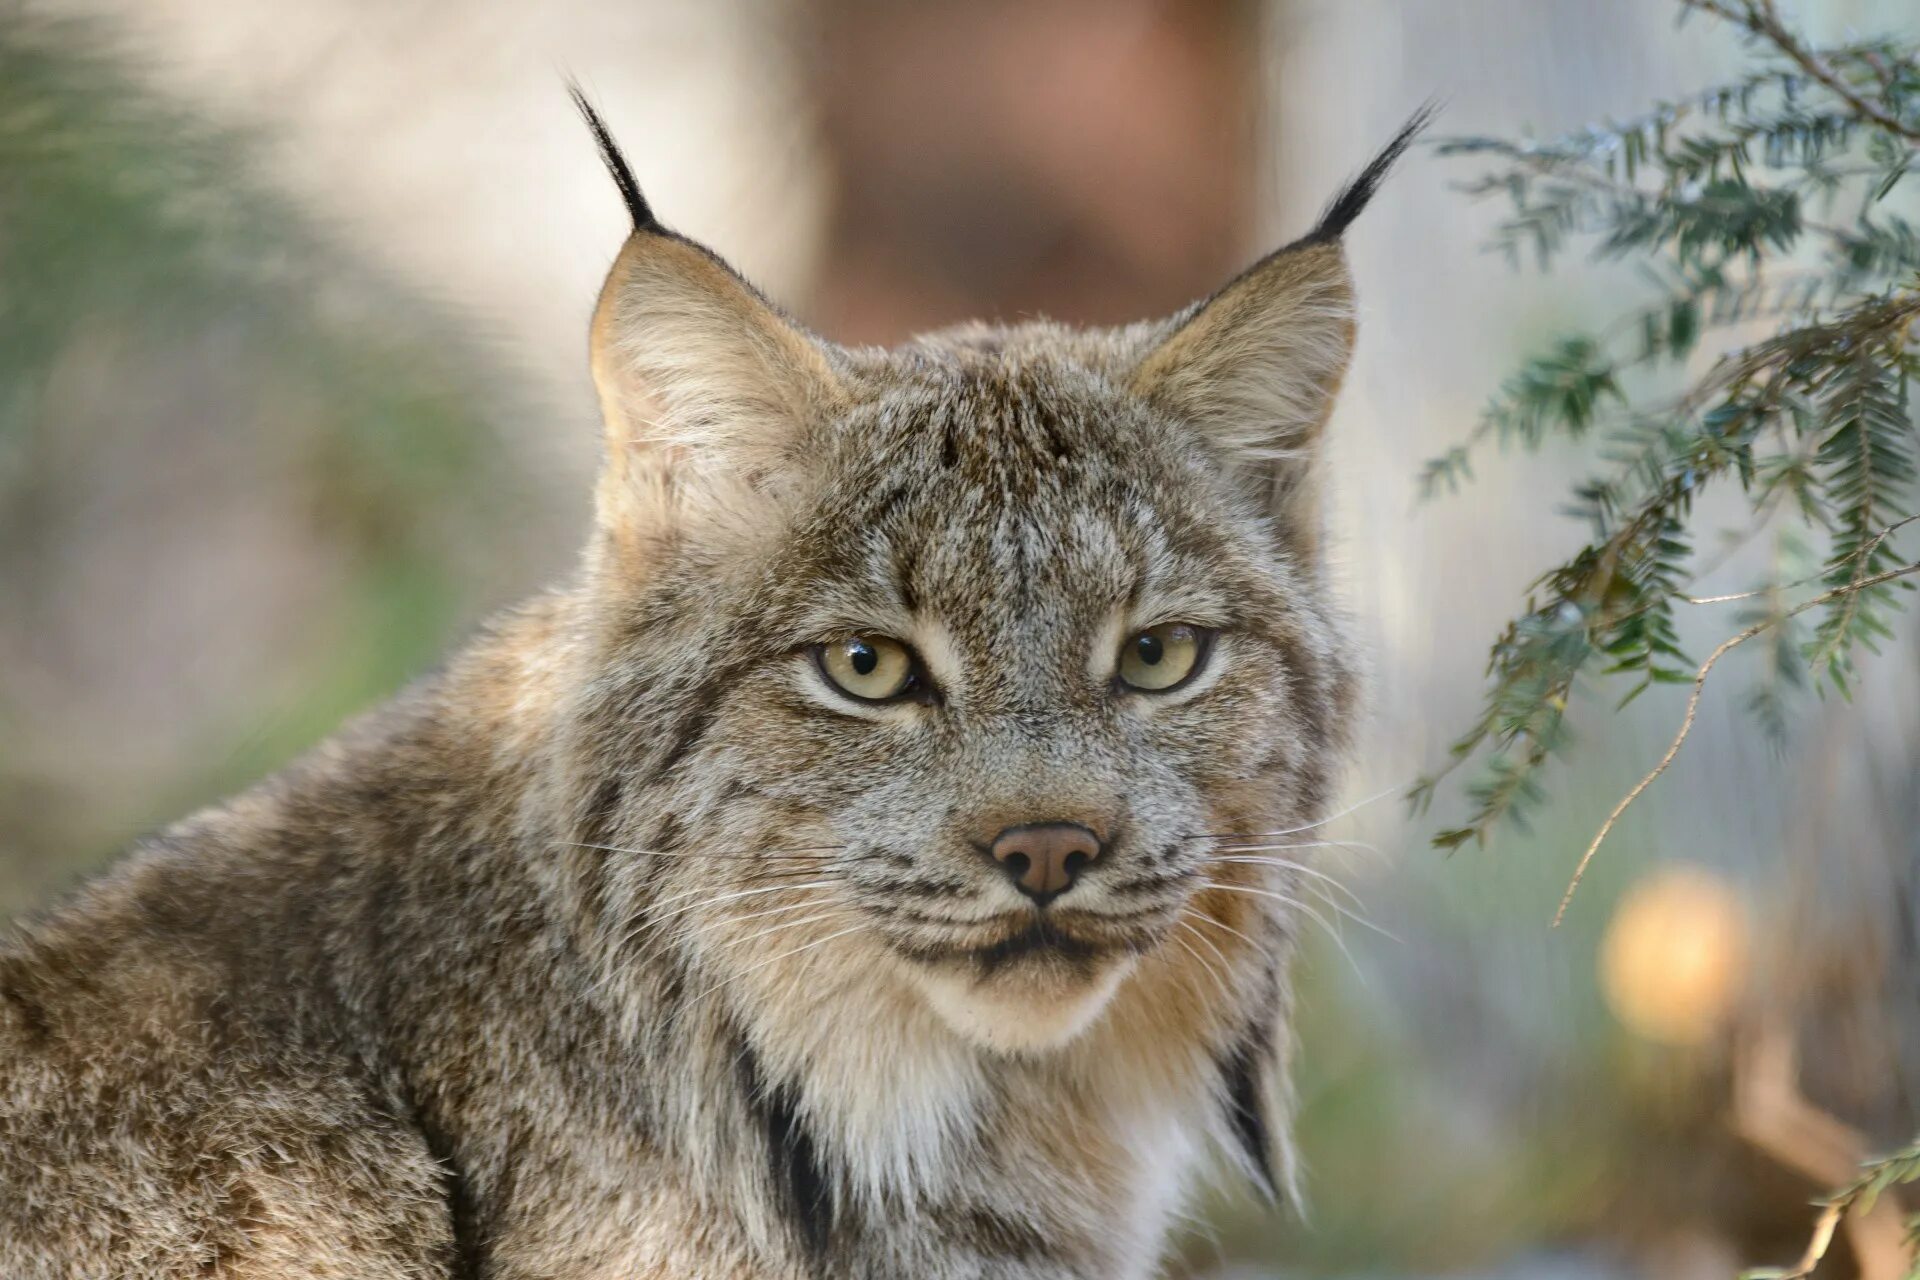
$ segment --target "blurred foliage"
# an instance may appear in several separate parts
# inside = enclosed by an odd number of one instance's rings
[[[135,436],[160,456],[125,457],[128,439],[73,439],[76,416],[60,403],[60,377],[118,401],[115,416],[157,424],[155,373],[187,383],[198,398],[192,415],[231,424],[231,455],[270,459],[242,477],[273,479],[288,523],[327,565],[311,602],[326,638],[294,668],[299,692],[277,703],[271,726],[239,695],[233,713],[257,718],[220,739],[249,741],[239,752],[182,744],[200,763],[152,807],[200,801],[258,775],[430,662],[474,604],[460,561],[513,546],[515,505],[526,489],[504,466],[502,436],[525,402],[450,318],[344,249],[259,176],[260,141],[148,89],[105,25],[39,16],[0,0],[0,576],[19,627],[44,629],[63,584],[52,548],[84,513],[75,499],[95,473],[167,466],[167,440]],[[67,840],[118,839],[112,830],[43,830],[36,790],[88,786],[37,744],[0,684],[0,819],[28,860],[96,857],[106,849],[61,848]],[[192,566],[155,567],[150,590],[191,575]],[[234,475],[199,478],[210,489]]]
[[[1682,0],[1682,17],[1700,11],[1737,25],[1749,41],[1754,70],[1735,81],[1546,143],[1482,137],[1443,140],[1438,150],[1494,166],[1465,190],[1510,203],[1493,247],[1547,269],[1577,244],[1591,245],[1598,259],[1634,263],[1655,296],[1602,330],[1566,335],[1527,360],[1496,394],[1470,440],[1427,463],[1420,482],[1429,496],[1470,480],[1476,446],[1534,450],[1565,440],[1600,461],[1562,510],[1590,528],[1588,543],[1532,583],[1526,604],[1491,647],[1485,710],[1451,748],[1448,766],[1416,784],[1410,799],[1423,812],[1448,772],[1479,757],[1464,819],[1433,837],[1443,849],[1483,840],[1501,822],[1523,826],[1546,799],[1541,769],[1568,751],[1574,693],[1593,678],[1623,685],[1622,705],[1657,683],[1693,685],[1686,726],[1709,668],[1725,651],[1759,634],[1776,638],[1750,702],[1763,730],[1781,731],[1783,691],[1810,684],[1851,692],[1859,650],[1876,651],[1919,565],[1897,551],[1899,533],[1916,517],[1915,324],[1920,315],[1920,230],[1896,209],[1920,157],[1920,45],[1887,38],[1813,49],[1782,24],[1771,0]],[[1721,564],[1739,543],[1783,525],[1782,567],[1797,546],[1818,546],[1819,568],[1798,580],[1777,574],[1751,591],[1701,599],[1688,584]],[[1752,601],[1745,625],[1698,667],[1682,648],[1675,616],[1682,607]],[[1733,489],[1751,521],[1710,556],[1700,555],[1696,514],[1704,494]],[[1794,625],[1808,612],[1817,619],[1804,637]]]
[[[1326,885],[1311,889],[1325,923],[1311,923],[1296,972],[1294,1126],[1307,1202],[1298,1218],[1261,1212],[1230,1184],[1199,1215],[1212,1231],[1186,1240],[1175,1275],[1220,1275],[1223,1258],[1286,1259],[1283,1275],[1590,1277],[1639,1273],[1601,1268],[1593,1241],[1618,1239],[1652,1222],[1708,1220],[1710,1194],[1745,1212],[1751,1185],[1742,1175],[1708,1194],[1698,1173],[1729,1145],[1718,1132],[1718,1068],[1713,1058],[1643,1043],[1610,1014],[1594,966],[1580,961],[1598,950],[1610,918],[1583,912],[1551,936],[1538,923],[1562,887],[1563,876],[1545,860],[1374,861],[1357,853],[1346,870],[1358,899]],[[1596,868],[1595,896],[1611,902],[1648,869],[1650,851],[1635,847]],[[1566,815],[1552,813],[1542,834],[1557,837]]]
[[[1424,813],[1448,772],[1477,757],[1465,818],[1432,837],[1445,850],[1484,839],[1503,822],[1522,827],[1544,809],[1543,767],[1568,753],[1574,696],[1587,684],[1617,683],[1622,706],[1655,684],[1690,685],[1683,721],[1663,757],[1615,807],[1587,848],[1555,920],[1621,813],[1667,768],[1687,738],[1707,675],[1726,652],[1758,636],[1769,637],[1747,705],[1762,731],[1778,739],[1786,727],[1785,694],[1810,686],[1852,696],[1860,651],[1878,653],[1920,563],[1898,549],[1901,533],[1920,520],[1915,474],[1920,435],[1911,383],[1920,370],[1920,231],[1898,206],[1920,179],[1920,42],[1886,37],[1816,48],[1785,24],[1772,0],[1681,0],[1681,18],[1700,13],[1735,26],[1747,40],[1754,68],[1741,79],[1549,142],[1457,137],[1438,150],[1493,166],[1465,190],[1509,202],[1493,247],[1546,270],[1578,244],[1601,260],[1635,263],[1653,298],[1601,330],[1565,335],[1533,356],[1497,392],[1470,439],[1427,464],[1420,481],[1429,497],[1471,480],[1474,449],[1484,444],[1533,451],[1564,441],[1597,457],[1601,468],[1576,485],[1564,511],[1590,529],[1585,546],[1535,579],[1525,606],[1492,645],[1484,711],[1452,745],[1448,766],[1416,783],[1409,800]],[[1752,590],[1695,597],[1690,586],[1764,531],[1777,538],[1773,572]],[[1680,644],[1680,609],[1746,602],[1727,638],[1696,665]],[[1909,1148],[1828,1200],[1827,1231],[1847,1209],[1920,1172],[1920,1157]],[[1709,557],[1698,552],[1702,496],[1732,490],[1747,521]]]

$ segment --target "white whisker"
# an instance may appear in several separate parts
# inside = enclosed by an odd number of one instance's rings
[[[1217,846],[1213,852],[1229,853],[1244,852],[1305,850],[1326,848],[1355,849],[1382,856],[1378,847],[1368,843],[1357,841],[1318,840],[1306,842],[1291,842],[1260,844],[1224,845]]]
[[[769,871],[750,880],[771,891],[794,886],[794,882],[790,877],[816,874],[821,868],[792,868]],[[668,905],[711,892],[716,886],[709,884],[703,884],[649,902],[645,908],[651,914]],[[726,898],[716,898],[711,901],[724,901]]]
[[[781,952],[747,967],[712,985],[695,997],[691,1004],[703,1001],[727,985],[729,981],[737,981],[747,975],[768,966],[827,944],[837,939],[865,929],[867,925],[861,922],[796,948]]]
[[[1181,928],[1195,937],[1219,960],[1222,972],[1231,975],[1233,968],[1233,964],[1212,940],[1193,927],[1186,917],[1186,912],[1175,922]],[[1230,1003],[1232,999],[1231,979],[1223,985],[1223,999]]]
[[[1212,916],[1199,913],[1195,913],[1191,918],[1196,919],[1216,926],[1239,938],[1245,942],[1258,953],[1260,946],[1253,938],[1229,924]]]
[[[778,933],[798,928],[844,914],[844,908],[835,904],[831,909],[799,920],[782,921],[757,931],[745,937],[726,940],[719,943],[711,949],[715,953],[726,951],[771,937]],[[820,906],[818,902],[803,905]]]
[[[1272,831],[1254,832],[1205,833],[1188,839],[1228,839],[1277,837],[1309,831],[1336,821],[1389,796],[1405,790],[1405,784],[1400,784],[1380,791],[1340,811],[1313,822],[1290,828]]]
[[[697,922],[692,927],[700,931],[709,931],[726,925],[748,921],[819,905],[819,898],[814,896],[804,901],[784,904],[739,915],[726,915],[714,920]]]
[[[780,883],[736,891],[714,897],[698,897],[711,892],[712,886],[702,886],[646,904],[619,941],[619,949],[630,947],[647,929],[656,928],[677,917],[705,906],[744,898],[789,890],[799,892],[830,886],[837,882],[832,880],[797,882],[783,879]],[[666,912],[661,912],[659,908],[690,898],[699,899]],[[806,874],[802,872],[787,872],[782,875]]]
[[[1177,945],[1203,970],[1212,976],[1219,987],[1222,1003],[1231,1003],[1231,992],[1224,975],[1178,935],[1171,935],[1171,940]],[[1187,926],[1182,925],[1189,932],[1193,932],[1196,937],[1202,936]],[[1195,992],[1196,996],[1204,1000],[1204,992]]]
[[[1282,859],[1235,857],[1220,857],[1212,860],[1219,862],[1275,866],[1300,872],[1321,882],[1310,886],[1320,893],[1323,902],[1342,916],[1397,943],[1402,942],[1399,938],[1363,916],[1359,910],[1364,904],[1356,892],[1333,876],[1317,869],[1294,861]],[[1330,896],[1333,889],[1345,895],[1352,904],[1351,908]]]
[[[798,891],[830,887],[838,882],[829,878],[796,883],[786,882],[741,890],[704,898],[670,912],[659,914],[657,908],[693,896],[710,892],[711,887],[707,886],[677,894],[649,905],[646,914],[648,922],[657,924],[687,912],[744,898],[786,891]]]
[[[1323,882],[1344,894],[1358,907],[1362,903],[1357,893],[1332,875],[1312,866],[1293,860],[1269,857],[1215,856],[1208,861],[1221,863],[1269,866],[1296,871]]]
[[[1389,930],[1370,919],[1363,912],[1363,902],[1349,890],[1345,890],[1354,905],[1350,908],[1334,900],[1325,885],[1310,885],[1328,907],[1358,925],[1397,945],[1405,945],[1403,940]]]
[[[1303,912],[1318,923],[1339,948],[1355,971],[1364,981],[1364,975],[1344,938],[1328,919],[1310,904],[1289,895],[1248,886],[1229,884],[1217,881],[1210,881],[1208,886],[1230,892],[1261,896],[1280,902]]]
[[[831,852],[846,848],[841,845],[799,846],[762,851],[741,851],[713,852],[694,849],[648,849],[569,841],[555,841],[557,846],[629,855],[699,860],[791,861],[825,861]]]

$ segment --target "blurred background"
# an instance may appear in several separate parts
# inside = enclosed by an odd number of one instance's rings
[[[1446,103],[1439,133],[1552,134],[1706,85],[1740,64],[1739,42],[1706,20],[1675,30],[1672,0],[725,0],[411,0],[260,5],[231,0],[0,0],[0,915],[45,902],[142,832],[260,776],[429,665],[482,617],[565,569],[584,535],[599,433],[584,357],[586,317],[625,220],[561,86],[572,73],[597,97],[664,219],[711,244],[829,337],[875,343],[972,316],[1112,321],[1173,310],[1309,225],[1326,197],[1426,98]],[[1461,437],[1520,354],[1563,326],[1593,326],[1635,295],[1631,275],[1592,268],[1541,279],[1478,253],[1498,212],[1449,190],[1473,170],[1417,151],[1350,237],[1363,308],[1358,362],[1333,428],[1330,474],[1342,582],[1376,675],[1344,839],[1364,844],[1327,863],[1342,883],[1303,962],[1297,1118],[1310,1202],[1304,1215],[1267,1211],[1225,1189],[1199,1205],[1172,1273],[1240,1277],[1715,1278],[1799,1256],[1819,1194],[1860,1154],[1905,1142],[1920,1120],[1920,991],[1915,883],[1920,854],[1920,650],[1910,628],[1868,672],[1862,702],[1808,701],[1783,753],[1752,729],[1734,684],[1709,692],[1687,753],[1621,824],[1560,930],[1546,927],[1575,856],[1674,731],[1682,690],[1657,691],[1590,728],[1549,825],[1442,858],[1398,799],[1475,711],[1485,650],[1532,576],[1582,537],[1551,509],[1576,464],[1563,456],[1490,463],[1460,498],[1417,503],[1417,465]],[[1913,27],[1911,0],[1805,0],[1792,15],[1817,37]],[[1818,1275],[1878,1279],[1843,1239]],[[1700,650],[1731,631],[1724,618],[1687,616]],[[1737,564],[1707,588],[1741,590]]]

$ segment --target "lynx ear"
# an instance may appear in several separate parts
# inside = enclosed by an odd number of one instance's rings
[[[1318,444],[1352,355],[1355,333],[1355,295],[1340,237],[1367,204],[1390,168],[1428,121],[1431,112],[1423,109],[1334,201],[1311,234],[1263,258],[1211,297],[1168,322],[1130,374],[1130,388],[1207,436],[1273,512],[1283,537],[1298,550],[1311,554],[1317,544],[1318,516],[1312,474]]]
[[[591,330],[591,368],[607,429],[606,462],[598,492],[602,527],[624,542],[639,543],[674,527],[689,515],[731,511],[791,469],[807,426],[839,392],[825,347],[779,311],[712,252],[660,225],[599,117],[577,88],[572,91],[635,223],[601,291]]]
[[[1312,461],[1354,346],[1354,296],[1344,255],[1337,241],[1292,246],[1264,259],[1172,327],[1132,372],[1131,388],[1204,435],[1283,523],[1283,534],[1305,536],[1314,515],[1300,505],[1309,495]]]

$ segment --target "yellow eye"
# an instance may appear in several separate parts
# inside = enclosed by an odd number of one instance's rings
[[[1123,645],[1117,662],[1117,673],[1122,683],[1132,689],[1149,692],[1164,692],[1179,686],[1197,672],[1206,656],[1211,636],[1206,629],[1183,623],[1168,623],[1138,632],[1128,638]]]
[[[875,702],[892,700],[915,690],[919,684],[918,673],[913,656],[901,642],[879,636],[857,636],[819,646],[815,651],[817,664],[827,679],[843,692],[857,700]]]

